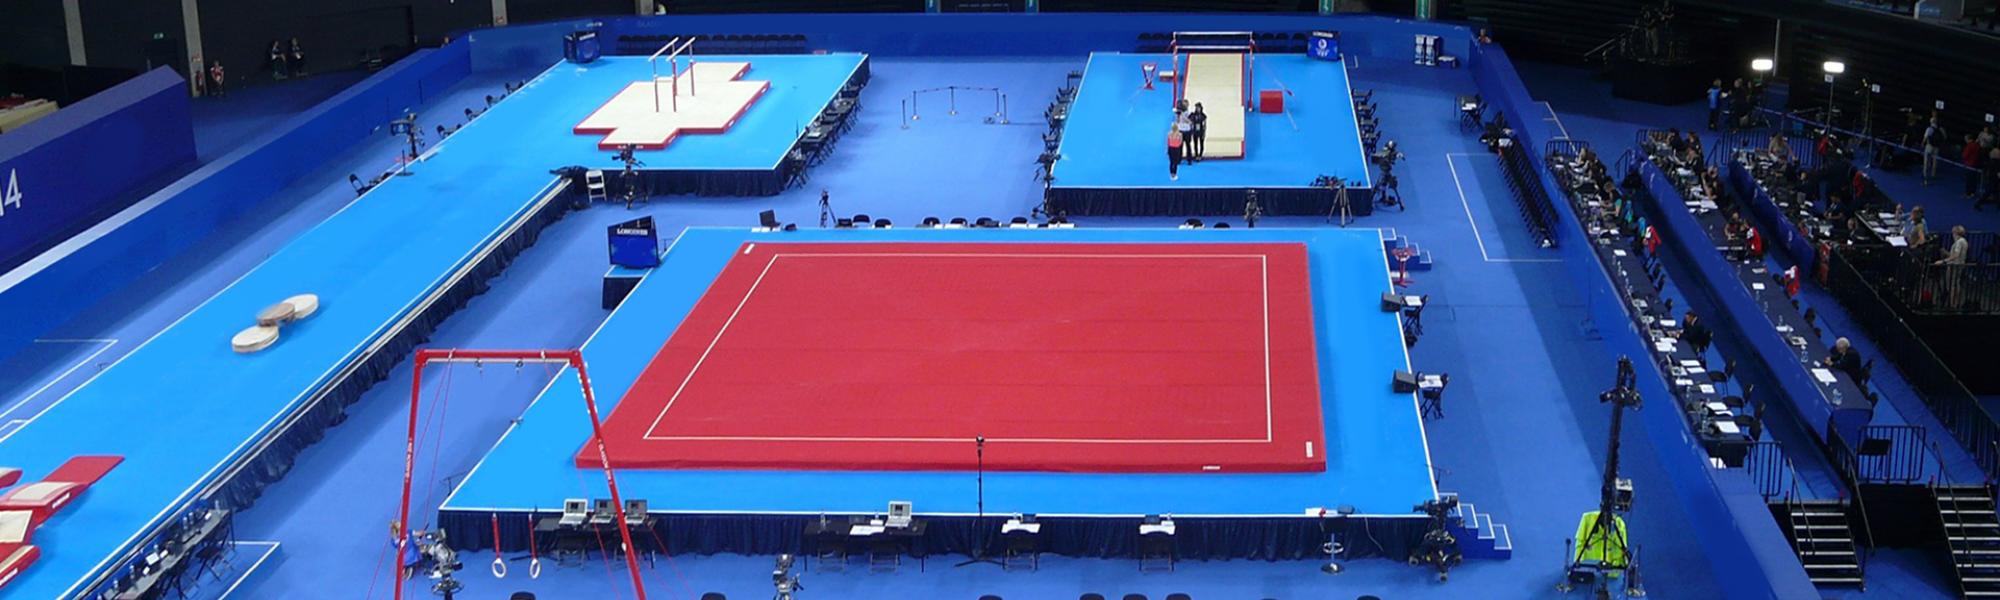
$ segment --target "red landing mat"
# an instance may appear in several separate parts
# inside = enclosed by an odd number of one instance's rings
[[[845,244],[751,243],[741,248],[620,402],[605,427],[612,464],[621,468],[840,470],[973,470],[976,436],[986,437],[986,469],[1085,472],[1242,472],[1323,471],[1325,465],[1306,248],[1301,244]],[[581,466],[597,465],[594,448],[576,456]]]

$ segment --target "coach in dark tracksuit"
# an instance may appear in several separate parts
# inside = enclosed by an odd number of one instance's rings
[[[1203,107],[1200,103],[1195,103],[1191,112],[1188,117],[1192,127],[1189,147],[1187,151],[1190,158],[1195,161],[1199,161],[1203,156],[1205,146],[1206,116]]]

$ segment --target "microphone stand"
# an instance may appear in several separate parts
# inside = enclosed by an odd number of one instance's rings
[[[974,527],[974,542],[967,560],[957,563],[954,568],[983,563],[1004,566],[1000,561],[986,556],[985,551],[986,541],[983,502],[984,495],[983,486],[983,452],[985,440],[983,436],[975,436],[976,458],[976,497],[977,515]]]

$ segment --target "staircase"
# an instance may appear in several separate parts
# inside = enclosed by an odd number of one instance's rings
[[[1479,513],[1473,503],[1461,501],[1448,517],[1448,531],[1457,539],[1462,557],[1468,559],[1507,560],[1512,556],[1511,537],[1507,525],[1494,523],[1490,514]],[[1439,494],[1444,497],[1456,497],[1456,493],[1446,492]]]
[[[1849,523],[1847,502],[1837,500],[1796,500],[1784,503],[1787,514],[1788,532],[1796,553],[1810,580],[1818,587],[1858,587],[1865,592],[1865,581],[1856,542]]]
[[[1408,262],[1407,270],[1413,272],[1430,271],[1434,264],[1431,253],[1427,250],[1422,249],[1407,237],[1397,234],[1393,228],[1381,228],[1380,231],[1389,262],[1389,266],[1392,272],[1398,270],[1399,265],[1395,257],[1396,251],[1406,249],[1413,255]]]
[[[1984,485],[1934,485],[1932,488],[1963,598],[2000,598],[2000,516],[1996,516],[1994,492]]]

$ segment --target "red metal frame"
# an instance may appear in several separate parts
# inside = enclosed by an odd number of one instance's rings
[[[600,455],[630,576],[638,600],[647,600],[621,498],[604,443],[602,424],[580,350],[480,350],[420,349],[414,359],[414,373],[405,451],[405,466],[397,527],[397,561],[393,599],[403,599],[404,577],[400,562],[410,540],[409,515],[415,465],[417,427],[424,369],[429,363],[478,362],[515,363],[559,363],[575,368],[592,426],[592,440]]]

